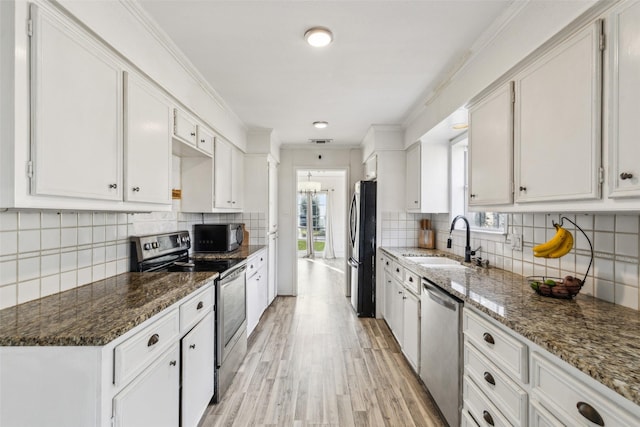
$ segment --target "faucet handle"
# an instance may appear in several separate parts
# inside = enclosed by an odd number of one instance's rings
[[[445,246],[449,249],[452,248],[452,240],[450,236],[447,240],[447,246]]]
[[[470,255],[475,255],[476,253],[481,251],[482,247],[483,246],[477,246],[479,247],[475,249],[470,251]]]

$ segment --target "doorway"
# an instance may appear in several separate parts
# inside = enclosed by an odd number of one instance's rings
[[[347,205],[348,199],[347,170],[322,170],[298,169],[296,175],[297,179],[296,186],[297,191],[296,200],[296,232],[297,256],[296,283],[303,279],[303,272],[308,272],[310,268],[331,270],[332,277],[340,279],[330,281],[326,283],[315,281],[316,286],[326,285],[343,287],[346,280],[347,234]],[[303,287],[297,285],[298,290],[303,291]]]

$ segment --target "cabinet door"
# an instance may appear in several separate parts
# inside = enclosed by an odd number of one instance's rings
[[[275,298],[277,294],[277,266],[278,234],[274,233],[269,236],[268,249],[268,294],[267,305],[271,304]]]
[[[176,108],[174,111],[174,121],[173,132],[175,136],[191,145],[196,146],[196,137],[197,125],[195,119],[194,119],[181,110]]]
[[[268,203],[269,211],[268,209],[269,216],[267,225],[269,233],[276,232],[278,228],[278,210],[277,206],[278,202],[277,196],[278,178],[278,166],[276,162],[270,159],[268,162],[268,177],[269,181],[268,186]]]
[[[390,313],[389,321],[390,327],[396,339],[402,347],[403,337],[403,314],[404,304],[403,300],[404,292],[402,285],[395,279],[391,279],[390,306]]]
[[[417,143],[406,152],[406,209],[412,211],[419,211],[421,206],[421,175],[420,171],[421,163],[421,150],[420,143]]]
[[[237,209],[243,209],[244,182],[244,153],[235,147],[232,147],[232,159],[231,182],[232,208]]]
[[[86,33],[69,22],[64,23],[48,11],[32,5],[33,35],[31,39],[31,120],[32,124],[31,149],[33,167],[32,194],[108,200],[122,200],[122,71],[115,59]]]
[[[640,2],[631,2],[625,4],[612,14],[612,57],[610,62],[612,66],[612,100],[611,104],[612,122],[610,183],[611,187],[611,197],[640,196],[640,145],[637,140],[640,133],[640,120],[638,120],[638,99],[640,99],[640,61],[638,61],[637,44],[640,37]]]
[[[411,293],[405,290],[403,297],[403,336],[402,345],[403,351],[412,366],[418,371],[420,357],[419,353],[420,347],[420,299]]]
[[[209,312],[182,340],[182,385],[181,408],[181,427],[196,427],[214,394],[214,317],[213,312]]]
[[[594,199],[600,196],[599,176],[601,143],[600,139],[601,105],[601,54],[600,47],[601,21],[575,34],[539,59],[516,77],[515,126],[516,173],[515,194],[516,202],[536,202],[540,201]]]
[[[113,413],[117,427],[138,427],[142,426],[167,427],[176,427],[179,422],[179,410],[180,350],[177,343],[172,348],[162,355],[117,395],[113,398]]]
[[[511,204],[513,200],[513,81],[497,90],[470,108],[469,113],[470,126],[469,131],[469,205],[492,205]]]
[[[170,128],[171,108],[168,102],[160,92],[149,83],[144,81],[140,77],[125,73],[125,149],[126,153],[125,200],[139,202],[171,204],[171,133]]]
[[[247,279],[246,284],[246,295],[247,327],[247,337],[249,337],[258,323],[261,313],[260,309],[259,296],[260,293],[259,288],[260,284],[258,278],[258,274],[257,271],[254,275]]]
[[[232,148],[230,144],[217,138],[215,145],[214,164],[214,171],[215,181],[214,185],[215,189],[215,208],[228,208],[232,207],[231,181],[232,169]]]
[[[198,125],[197,129],[198,133],[197,147],[203,151],[209,154],[213,154],[215,141],[215,137],[213,132],[207,129],[202,126]]]
[[[393,298],[393,289],[391,278],[388,272],[385,269],[382,274],[383,275],[384,295],[384,309],[383,316],[386,320],[389,327],[392,328],[392,321],[391,319],[393,311],[393,304],[392,306]]]
[[[259,277],[257,278],[258,284],[258,304],[259,310],[258,323],[261,316],[264,312],[268,305],[269,292],[268,289],[268,277],[266,265],[259,269],[256,275]]]

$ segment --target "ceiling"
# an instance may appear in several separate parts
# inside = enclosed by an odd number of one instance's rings
[[[514,0],[484,0],[360,1],[356,0],[322,1],[291,0],[287,1],[141,0],[140,4],[183,52],[247,127],[271,128],[283,144],[307,143],[309,139],[333,139],[335,144],[360,144],[371,124],[401,124],[414,109],[425,101],[427,95],[467,53],[475,41],[511,4]],[[312,48],[303,40],[304,31],[315,26],[327,26],[334,34],[334,42],[326,48]],[[312,121],[329,121],[329,127],[321,130],[314,129]]]

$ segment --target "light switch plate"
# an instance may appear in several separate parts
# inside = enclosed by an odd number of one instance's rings
[[[523,236],[520,234],[511,234],[510,236],[511,246],[512,250],[517,251],[522,251],[523,249]]]

